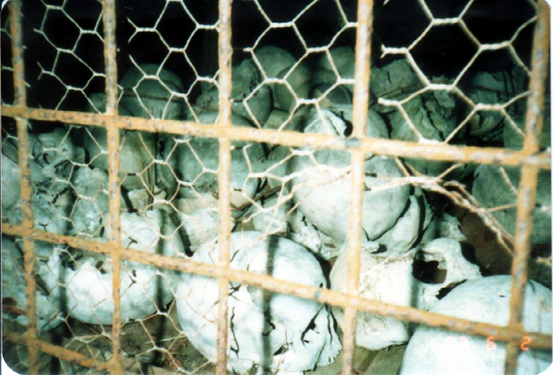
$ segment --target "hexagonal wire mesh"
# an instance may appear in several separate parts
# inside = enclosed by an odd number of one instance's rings
[[[544,288],[527,277],[550,287],[551,249],[550,152],[549,93],[545,91],[549,53],[549,12],[544,2],[520,1],[510,11],[469,0],[448,8],[437,0],[361,2],[356,6],[336,0],[301,2],[285,7],[261,0],[234,2],[223,0],[209,5],[187,0],[143,3],[104,1],[41,1],[38,7],[12,0],[9,17],[2,17],[3,55],[14,59],[2,65],[3,96],[2,157],[3,274],[3,306],[8,358],[18,371],[27,372],[198,372],[228,371],[305,371],[331,364],[343,346],[340,365],[325,371],[378,373],[379,357],[367,351],[407,342],[412,334],[409,322],[453,331],[429,340],[451,349],[475,340],[500,353],[496,364],[511,373],[528,364],[529,349],[551,349],[550,327],[523,323],[522,301],[537,297],[525,287]],[[443,309],[446,294],[469,279],[512,273],[512,280],[501,285],[512,298],[488,320]],[[411,371],[408,355],[416,349],[408,347],[402,371]],[[382,332],[382,324],[399,326],[397,332]],[[399,289],[399,275],[406,275],[407,289]],[[499,15],[491,32],[487,24],[496,11]],[[552,309],[546,298],[537,315]],[[487,337],[479,341],[453,332]],[[424,340],[421,327],[411,341]],[[472,251],[475,265],[466,260],[467,249]]]

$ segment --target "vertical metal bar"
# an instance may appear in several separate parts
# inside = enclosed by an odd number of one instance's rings
[[[521,170],[521,176],[519,185],[514,253],[512,268],[512,278],[509,325],[523,329],[523,309],[528,273],[528,264],[531,248],[531,237],[533,229],[533,219],[536,200],[538,175],[540,169],[530,166],[524,166]],[[548,5],[543,0],[538,3],[538,18],[535,28],[532,55],[532,68],[530,80],[530,94],[527,105],[525,138],[523,151],[526,155],[531,155],[539,151],[540,137],[542,131],[545,103],[544,97],[547,74],[549,66],[549,58],[550,22]],[[517,337],[508,343],[505,370],[505,374],[516,374],[521,337]]]
[[[360,0],[358,5],[356,45],[355,79],[353,105],[353,128],[352,137],[360,138],[364,136],[368,115],[370,66],[372,26],[372,17],[373,5],[372,0]],[[365,173],[365,156],[363,150],[355,149],[351,151],[352,168],[351,177],[351,199],[349,209],[348,238],[348,260],[347,293],[357,295],[359,291],[360,255],[363,218],[363,197]],[[344,316],[343,359],[342,375],[350,375],[354,372],[353,366],[357,320],[357,311],[352,305],[345,309]]]
[[[18,160],[20,171],[20,190],[22,217],[22,227],[33,229],[34,221],[32,206],[32,189],[30,163],[30,145],[28,133],[28,120],[21,118],[16,118],[17,126],[17,133],[19,146],[18,151]],[[26,92],[24,72],[24,63],[21,4],[20,0],[13,0],[10,5],[10,30],[12,37],[13,72],[15,96],[15,106],[26,106]],[[26,335],[30,342],[37,339],[38,334],[36,312],[36,290],[34,242],[26,237],[23,240],[24,265],[27,301],[26,312],[28,323]],[[37,347],[33,345],[28,345],[29,361],[29,374],[38,374],[38,360],[39,352]]]
[[[118,128],[108,127],[107,132],[109,203],[109,213],[110,253],[112,261],[112,281],[114,308],[112,326],[112,357],[108,366],[110,374],[122,374],[121,333],[122,327],[121,320],[121,306],[120,293],[121,271],[121,258],[119,250],[120,240],[120,205],[121,200],[119,184],[119,172],[120,156],[119,152],[120,136]],[[115,29],[116,25],[115,0],[104,0],[103,5],[104,57],[106,80],[106,115],[117,115],[117,74]]]
[[[218,124],[222,126],[230,126],[232,119],[231,97],[232,87],[232,60],[231,29],[231,17],[232,11],[231,0],[219,0],[219,33],[218,38],[219,80],[219,111]],[[231,170],[231,143],[229,138],[223,137],[219,139],[219,166],[218,173],[219,203],[218,207],[219,215],[218,237],[219,241],[219,263],[228,270],[230,262],[230,192]],[[216,374],[221,375],[226,375],[227,371],[228,323],[228,289],[229,281],[226,276],[218,279],[219,294],[217,322],[217,359]]]

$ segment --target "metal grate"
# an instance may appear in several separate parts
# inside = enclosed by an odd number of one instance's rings
[[[342,84],[353,85],[353,128],[350,136],[346,138],[323,134],[306,134],[288,130],[238,127],[232,125],[232,89],[231,0],[219,0],[219,19],[215,26],[205,26],[195,20],[197,30],[218,30],[218,79],[200,76],[198,82],[217,83],[219,117],[214,125],[163,119],[131,118],[120,115],[118,105],[122,89],[118,86],[115,0],[103,0],[101,15],[92,34],[103,38],[104,72],[94,72],[91,76],[105,78],[106,112],[91,113],[39,108],[28,105],[22,24],[21,0],[12,0],[10,4],[9,33],[12,45],[12,66],[3,67],[3,73],[13,71],[14,102],[2,105],[3,115],[16,120],[20,179],[22,222],[18,224],[3,223],[2,234],[21,237],[24,259],[28,325],[25,334],[4,331],[3,339],[27,346],[30,373],[39,373],[39,355],[43,353],[87,367],[116,374],[124,373],[122,350],[121,281],[125,261],[151,265],[164,270],[174,270],[217,278],[219,282],[219,307],[217,315],[217,374],[226,374],[227,368],[229,282],[240,283],[344,308],[343,371],[345,375],[353,373],[353,366],[357,312],[365,311],[452,331],[489,337],[508,343],[506,373],[515,374],[521,343],[540,349],[551,349],[551,335],[524,331],[522,324],[522,309],[527,281],[533,219],[539,170],[551,170],[550,152],[540,152],[539,138],[543,127],[544,94],[549,61],[549,10],[544,1],[528,1],[537,14],[518,30],[510,40],[497,43],[481,43],[468,28],[463,18],[473,2],[469,1],[457,18],[436,18],[424,0],[416,1],[430,22],[423,31],[408,47],[383,47],[383,55],[400,55],[405,57],[423,84],[423,88],[399,100],[380,98],[377,104],[396,108],[418,138],[418,142],[368,138],[365,131],[368,115],[371,44],[373,25],[373,1],[359,0],[356,22],[347,21],[339,2],[337,6],[346,22],[337,35],[348,29],[356,29],[355,77],[341,78],[337,68],[333,66],[338,78],[334,88]],[[509,326],[504,327],[465,320],[364,298],[359,293],[360,256],[362,236],[365,156],[370,154],[460,163],[492,164],[519,167],[521,172],[518,194],[516,229],[514,243],[512,273],[513,277]],[[268,276],[230,269],[231,227],[231,158],[232,144],[239,141],[258,142],[274,145],[343,151],[351,154],[351,190],[347,239],[348,262],[347,293],[291,283]],[[218,139],[218,224],[219,258],[216,264],[200,263],[184,257],[172,257],[130,249],[123,246],[121,229],[120,130],[161,133]],[[30,161],[29,121],[55,121],[63,124],[106,128],[108,170],[107,193],[109,200],[109,237],[104,241],[54,233],[36,228],[32,207],[33,197]],[[39,241],[60,244],[92,253],[110,255],[112,267],[113,318],[111,332],[104,332],[111,340],[111,357],[103,360],[39,339],[36,314],[35,244]],[[533,49],[529,89],[505,104],[475,104],[461,124],[442,142],[428,142],[418,130],[405,109],[405,104],[415,97],[431,90],[440,90],[457,95],[466,103],[475,103],[458,87],[461,77],[482,53],[505,48],[520,66],[526,67],[512,45],[523,27],[536,22]],[[499,111],[516,126],[507,111],[509,105],[520,99],[528,100],[524,142],[521,151],[448,144],[474,115],[482,111]],[[477,47],[477,51],[452,81],[443,83],[430,80],[414,58],[416,46],[435,28],[455,24]],[[402,183],[441,192],[459,204],[472,203],[465,195],[445,191],[439,177],[413,176],[404,177]],[[301,37],[296,20],[317,2],[310,3],[292,22],[273,23],[256,0],[254,4],[274,29],[290,27],[298,34],[307,52],[298,62],[296,67],[312,52],[322,51],[330,56],[329,47],[310,48]],[[297,109],[303,104],[316,103],[294,95]],[[87,97],[87,86],[75,89],[61,82],[68,91],[80,91]],[[486,209],[479,213],[493,226],[493,217]],[[285,78],[274,80],[265,77],[265,82],[289,85]],[[156,27],[145,28],[134,25],[138,31],[160,33]],[[55,74],[55,69],[44,68],[43,74]],[[3,23],[2,34],[8,35],[7,26]],[[253,118],[252,110],[246,104],[246,112]],[[254,97],[254,92],[245,99],[246,103]],[[504,237],[509,235],[494,226]],[[252,47],[245,52],[255,55]]]

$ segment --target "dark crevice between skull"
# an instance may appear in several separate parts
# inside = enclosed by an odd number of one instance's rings
[[[441,289],[440,290],[437,295],[436,297],[440,300],[444,298],[447,295],[455,288],[464,283],[466,280],[461,282],[449,284],[449,285]]]

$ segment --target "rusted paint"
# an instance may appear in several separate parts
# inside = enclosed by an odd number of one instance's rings
[[[120,240],[120,213],[121,197],[119,179],[119,171],[120,159],[119,150],[120,140],[119,129],[112,127],[108,127],[107,132],[109,211],[109,226],[111,247],[110,252],[112,263],[112,281],[114,308],[112,326],[112,356],[108,369],[111,374],[122,374],[121,330],[122,330],[121,318],[120,279],[121,275]],[[104,35],[104,58],[106,78],[106,115],[118,115],[117,100],[117,64],[115,30],[116,23],[115,0],[104,0],[102,3],[103,7],[102,16]]]
[[[18,344],[32,346],[49,355],[60,359],[67,362],[77,363],[82,366],[95,369],[98,371],[102,372],[106,370],[108,364],[67,349],[36,339],[29,338],[28,336],[6,331],[4,330],[2,334],[3,339]]]
[[[232,9],[231,0],[220,0],[219,5],[218,39],[219,79],[219,109],[218,124],[228,127],[231,123],[232,113],[231,101],[232,89],[232,70],[231,19]],[[230,190],[231,172],[231,143],[229,138],[223,136],[219,141],[219,155],[218,178],[219,197],[218,206],[219,220],[218,231],[219,265],[228,271],[230,260],[230,242],[231,220]],[[218,278],[218,287],[217,338],[217,357],[216,374],[221,375],[226,375],[227,371],[228,323],[228,293],[229,281],[227,277]]]
[[[230,191],[231,164],[230,141],[228,138],[221,138],[219,141],[219,168],[218,175],[219,197],[219,224],[218,228],[219,252],[219,265],[228,270],[230,262],[230,236],[231,226]],[[229,280],[224,277],[218,280],[219,293],[217,327],[218,332],[217,341],[217,374],[226,374],[228,339],[228,294]]]
[[[242,283],[269,290],[274,292],[288,294],[342,308],[351,306],[360,311],[364,311],[378,314],[391,316],[403,321],[410,321],[434,327],[440,327],[458,332],[486,336],[494,336],[499,341],[507,341],[515,337],[519,338],[526,335],[531,339],[530,347],[545,349],[552,349],[552,335],[528,332],[517,329],[470,321],[415,309],[410,307],[395,305],[325,289],[279,280],[267,275],[262,275],[234,269],[227,269],[217,264],[211,264],[198,262],[182,257],[172,257],[119,247],[122,259],[145,264],[150,264],[160,268],[175,270],[216,278],[225,277],[234,282]],[[89,240],[51,234],[37,229],[26,229],[19,225],[2,225],[2,233],[19,236],[26,235],[38,241],[44,241],[69,245],[78,243],[80,249],[97,252],[99,246],[106,247],[109,252],[113,245]]]
[[[106,115],[117,115],[118,111],[117,100],[118,96],[117,75],[116,28],[115,0],[103,0],[102,2],[103,8],[102,17],[104,36],[104,55],[106,94]]]
[[[20,170],[20,193],[22,217],[22,226],[26,228],[32,228],[34,224],[32,208],[32,189],[30,163],[30,145],[28,133],[28,120],[23,118],[16,118],[18,141],[18,162]],[[16,105],[26,106],[26,88],[25,83],[24,48],[23,44],[21,4],[20,0],[13,0],[10,5],[10,30],[12,37],[12,57],[15,101]],[[26,336],[34,340],[38,336],[36,312],[36,290],[34,242],[28,238],[24,238],[23,242],[25,291],[27,296],[26,314],[28,321]],[[28,345],[29,369],[29,374],[38,374],[38,364],[39,352],[36,346]]]
[[[26,92],[24,71],[25,73],[24,64],[24,50],[22,32],[22,26],[21,22],[22,18],[21,9],[21,0],[14,0],[9,3],[10,17],[10,26],[12,57],[14,88],[14,94],[15,104],[17,105],[26,106]]]
[[[199,124],[191,122],[183,122],[168,120],[152,120],[122,116],[111,116],[99,114],[70,111],[59,111],[2,105],[3,116],[20,117],[44,121],[56,121],[71,124],[89,125],[106,127],[111,126],[121,129],[188,135],[211,138],[225,137],[235,141],[244,141],[257,142],[294,147],[307,147],[316,149],[349,150],[357,148],[367,153],[434,160],[451,161],[463,163],[493,164],[511,166],[528,165],[551,171],[551,155],[550,151],[529,155],[521,151],[490,147],[484,148],[468,146],[457,146],[445,144],[409,142],[396,140],[363,138],[359,139],[356,145],[351,145],[350,140],[334,136],[322,134],[308,134],[290,131],[279,131],[264,129]]]
[[[528,265],[531,248],[531,237],[533,229],[534,210],[536,202],[537,188],[539,169],[532,166],[522,166],[517,203],[517,215],[515,231],[514,252],[512,267],[512,278],[509,325],[513,328],[522,328],[525,291],[528,279]],[[543,127],[545,100],[545,94],[549,65],[550,21],[549,6],[542,0],[538,4],[538,17],[534,32],[531,73],[529,87],[530,94],[528,98],[527,105],[525,136],[523,151],[527,156],[539,152],[541,134]],[[507,346],[505,374],[516,374],[516,372],[522,337],[518,337],[510,341]]]
[[[103,21],[104,25],[107,109],[105,114],[98,114],[27,108],[22,46],[20,0],[12,0],[10,25],[13,41],[15,106],[2,106],[3,115],[16,117],[18,127],[23,221],[21,225],[4,225],[1,232],[24,237],[25,278],[27,283],[29,327],[24,336],[8,333],[3,334],[6,339],[28,345],[30,355],[30,373],[37,373],[38,350],[85,366],[117,373],[122,373],[120,342],[121,327],[120,314],[120,260],[124,259],[181,271],[219,278],[219,293],[217,374],[226,374],[226,353],[228,333],[228,317],[227,304],[229,280],[346,308],[346,325],[344,343],[344,374],[351,374],[357,311],[365,311],[394,317],[398,319],[470,334],[493,336],[496,340],[509,342],[505,373],[514,373],[522,337],[530,337],[530,347],[551,349],[551,336],[523,331],[520,323],[526,282],[538,168],[551,170],[550,152],[539,152],[539,138],[543,124],[543,94],[549,58],[549,11],[544,1],[540,1],[534,47],[524,146],[522,151],[372,139],[364,137],[367,110],[370,69],[370,40],[372,29],[372,0],[359,1],[358,11],[354,108],[354,130],[351,138],[345,139],[326,135],[231,127],[231,0],[219,1],[219,89],[220,110],[217,124],[211,125],[165,120],[151,120],[117,116],[117,78],[114,0],[104,0]],[[519,193],[510,322],[508,327],[473,322],[366,299],[358,295],[359,256],[361,236],[362,169],[364,165],[362,157],[365,153],[457,162],[522,166]],[[267,276],[229,269],[230,227],[230,140],[251,141],[290,146],[350,150],[352,154],[352,192],[348,232],[348,293],[342,293],[287,282]],[[119,139],[119,129],[136,130],[219,138],[219,228],[220,256],[218,264],[204,264],[181,258],[174,258],[121,248],[120,243]],[[48,233],[33,228],[27,123],[28,119],[108,127],[110,218],[110,242],[104,243]],[[99,362],[66,349],[37,340],[35,305],[34,255],[33,240],[45,240],[112,256],[115,311],[113,319],[113,357],[109,363]]]
[[[368,114],[371,46],[372,28],[372,16],[373,4],[372,0],[361,0],[358,4],[357,15],[355,77],[353,105],[353,125],[352,138],[357,140],[365,137]],[[365,152],[353,146],[351,152],[352,167],[351,174],[351,194],[349,206],[348,225],[348,254],[347,292],[351,295],[359,296],[360,254],[361,246],[363,215],[363,196],[365,176]],[[344,333],[343,340],[342,375],[352,375],[354,371],[353,367],[356,337],[357,317],[357,310],[352,306],[347,306],[344,312]]]
[[[348,261],[347,284],[347,294],[359,296],[360,255],[363,217],[363,196],[365,173],[365,154],[361,151],[357,150],[352,152],[351,193],[349,209],[347,260]],[[353,367],[357,321],[357,310],[352,306],[347,306],[344,312],[344,334],[343,338],[342,375],[349,375],[353,374]]]

